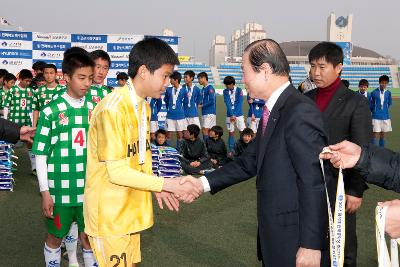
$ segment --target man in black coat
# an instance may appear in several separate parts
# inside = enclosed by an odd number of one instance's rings
[[[367,99],[361,95],[349,89],[344,85],[339,77],[343,67],[343,53],[341,48],[334,43],[326,42],[322,42],[311,49],[309,53],[309,60],[311,67],[311,72],[314,83],[319,87],[305,94],[317,103],[316,104],[322,113],[325,128],[328,134],[329,144],[334,144],[344,140],[348,140],[360,145],[368,144],[371,140],[372,136],[372,119]],[[368,188],[359,173],[352,169],[344,171],[344,181],[346,198],[345,253],[344,266],[349,267],[357,267],[357,262],[356,210],[357,211],[361,205],[364,191]],[[330,171],[334,177],[338,178],[338,170],[331,166]],[[336,195],[336,186],[334,192],[330,192],[332,197]]]
[[[0,139],[1,141],[5,141],[11,143],[15,143],[19,140],[31,142],[32,144],[32,137],[34,136],[35,132],[35,128],[24,126],[21,127],[14,123],[4,119],[0,119]]]
[[[214,194],[228,187],[256,176],[258,231],[258,255],[264,266],[294,267],[311,266],[329,266],[328,245],[328,218],[325,186],[320,168],[318,155],[327,142],[327,136],[324,131],[321,114],[312,101],[297,91],[289,82],[289,65],[285,55],[279,45],[270,38],[254,42],[247,47],[243,56],[243,80],[251,97],[265,100],[266,102],[255,140],[238,159],[197,180],[189,177],[182,178],[181,184],[188,180],[194,183],[205,192],[209,191]]]

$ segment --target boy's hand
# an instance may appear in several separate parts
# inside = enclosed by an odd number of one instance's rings
[[[235,116],[231,116],[230,119],[231,122],[235,122],[236,121],[236,117]]]
[[[43,191],[42,193],[41,191],[42,197],[42,211],[44,216],[48,218],[52,219],[54,218],[53,214],[53,210],[54,204],[53,200],[50,195],[49,191]]]
[[[160,209],[163,209],[163,200],[169,210],[172,211],[179,211],[179,200],[175,198],[176,197],[172,194],[168,192],[163,191],[159,193],[157,192],[155,192],[155,196],[156,198]]]
[[[191,162],[190,165],[190,166],[195,167],[201,166],[199,165],[202,164],[198,161],[193,161],[195,162]]]
[[[252,122],[256,121],[256,119],[254,115],[251,116],[251,120]]]
[[[213,164],[217,164],[217,160],[215,159],[211,159],[211,161]]]

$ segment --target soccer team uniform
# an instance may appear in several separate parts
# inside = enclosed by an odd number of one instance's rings
[[[84,208],[85,230],[88,236],[99,266],[113,266],[117,261],[126,262],[128,266],[141,260],[140,251],[140,237],[139,232],[153,226],[153,212],[151,191],[161,192],[164,179],[152,176],[152,154],[150,148],[150,107],[146,102],[147,122],[146,149],[144,165],[139,165],[138,158],[139,128],[138,119],[135,114],[127,85],[113,92],[97,105],[93,113],[88,138],[88,158]],[[120,174],[118,183],[112,183],[107,167],[109,162],[127,164],[132,174],[128,176],[125,172]],[[138,95],[138,117],[142,115],[142,100]]]
[[[31,121],[32,109],[33,101],[33,97],[34,91],[29,87],[25,88],[21,88],[18,86],[13,86],[7,93],[4,102],[3,106],[8,108],[9,110],[8,116],[8,120],[13,122],[21,126],[31,126],[32,122]]]
[[[185,88],[187,92],[187,97],[184,102],[184,111],[186,119],[187,125],[194,124],[199,125],[197,126],[201,127],[198,114],[198,106],[202,101],[202,97],[200,89],[197,86],[193,85],[190,87],[184,84],[183,88]]]
[[[42,86],[38,88],[36,92],[34,92],[34,97],[32,109],[37,111],[41,111],[45,105],[46,105],[51,101],[52,101],[54,95],[61,92],[65,92],[65,86],[63,86],[58,84],[55,88],[49,88],[46,86]]]
[[[240,132],[243,131],[246,126],[245,125],[242,108],[243,102],[243,93],[242,89],[238,87],[234,87],[232,90],[228,89],[223,89],[224,102],[226,106],[227,111],[226,116],[226,122],[227,128],[229,132],[234,132],[235,127],[235,123],[236,123],[236,127]],[[236,122],[231,122],[231,117],[233,116],[237,117],[236,118]]]
[[[215,90],[212,85],[208,84],[207,86],[203,87],[202,92],[202,124],[203,128],[207,128],[207,129],[211,128],[216,125],[216,99]]]
[[[151,113],[150,124],[150,133],[154,133],[159,129],[158,120],[158,114],[162,107],[162,100],[161,98],[157,99],[153,98],[150,98],[150,101],[147,102],[150,104]]]
[[[370,107],[372,114],[373,133],[388,132],[392,131],[389,109],[392,104],[392,99],[391,92],[386,89],[384,90],[380,90],[380,87],[371,92],[370,99]]]
[[[247,122],[248,127],[252,129],[254,133],[256,133],[258,128],[259,123],[262,116],[263,110],[264,104],[265,106],[265,101],[260,99],[251,99],[254,101],[251,103],[249,102],[251,98],[249,97],[251,96],[247,95],[247,99],[249,106],[249,108]],[[253,122],[252,120],[252,116],[254,115],[255,120]]]
[[[93,84],[89,89],[86,95],[86,97],[97,105],[104,97],[110,93],[111,93],[111,89],[107,86],[103,85],[99,85]]]
[[[185,88],[178,86],[180,88],[168,87],[165,93],[164,100],[167,110],[166,126],[167,130],[172,132],[177,131],[182,131],[186,130],[187,126],[185,117],[184,106],[185,99],[187,99],[187,92]]]
[[[4,102],[7,95],[8,91],[6,91],[3,89],[5,88],[0,86],[0,110],[3,111],[4,107]],[[4,118],[4,115],[2,114],[0,114],[0,118]]]
[[[48,232],[58,238],[61,238],[68,234],[72,222],[77,222],[79,231],[84,233],[83,206],[83,199],[85,183],[87,155],[87,136],[90,117],[95,104],[84,98],[81,107],[73,107],[66,99],[66,92],[65,94],[46,105],[40,114],[38,125],[32,150],[35,155],[43,155],[47,156],[47,169],[49,192],[54,202],[53,219],[47,219],[47,224]]]

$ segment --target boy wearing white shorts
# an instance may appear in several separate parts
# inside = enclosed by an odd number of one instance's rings
[[[202,103],[198,106],[202,108],[202,126],[203,138],[205,141],[208,137],[208,132],[210,128],[216,125],[216,101],[215,90],[212,85],[208,84],[208,76],[206,72],[200,72],[197,76],[199,84],[203,86],[202,91]]]

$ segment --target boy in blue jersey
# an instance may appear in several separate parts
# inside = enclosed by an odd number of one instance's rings
[[[373,144],[376,144],[376,139],[380,138],[379,139],[379,146],[384,147],[385,142],[384,137],[385,133],[392,131],[391,122],[389,113],[389,109],[392,104],[391,92],[386,89],[389,82],[389,77],[386,75],[382,75],[379,79],[379,88],[375,89],[371,94],[370,99],[370,106],[372,114],[372,120],[374,137],[372,141]]]
[[[216,101],[215,90],[212,85],[208,84],[208,76],[206,72],[200,72],[197,76],[199,84],[203,86],[202,91],[202,100],[200,105],[198,106],[202,108],[202,126],[203,138],[205,141],[208,137],[208,133],[210,128],[216,125]]]
[[[167,109],[167,113],[166,126],[168,133],[168,139],[171,139],[172,132],[177,132],[177,142],[176,147],[178,151],[183,140],[183,132],[187,126],[184,111],[184,102],[187,97],[187,92],[180,84],[182,76],[178,71],[174,71],[170,76],[170,82],[173,87],[168,87],[165,93],[164,100]]]
[[[193,81],[195,76],[195,73],[191,70],[189,70],[184,73],[184,79],[185,85],[182,87],[185,88],[187,92],[187,97],[185,102],[184,103],[184,111],[186,119],[187,125],[194,124],[195,124],[200,127],[200,121],[198,115],[198,106],[202,101],[202,95],[200,90],[197,86],[193,85]]]
[[[249,108],[247,122],[248,128],[252,129],[254,133],[256,133],[258,128],[259,123],[262,116],[263,110],[264,104],[265,106],[265,102],[264,100],[251,98],[248,93],[247,97],[247,101],[249,105]]]
[[[156,137],[156,132],[159,128],[158,121],[158,114],[161,109],[162,105],[162,100],[161,98],[157,99],[149,97],[146,99],[149,104],[150,104],[151,113],[150,124],[150,133],[151,141],[154,141]]]
[[[224,103],[225,103],[227,111],[226,124],[229,132],[228,143],[229,152],[233,151],[235,143],[234,137],[235,133],[235,124],[240,133],[246,128],[244,120],[242,108],[243,102],[243,92],[241,88],[235,86],[235,81],[234,77],[230,76],[226,76],[223,81],[225,85],[226,89],[223,90]]]

